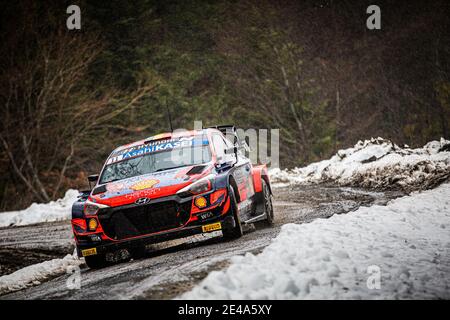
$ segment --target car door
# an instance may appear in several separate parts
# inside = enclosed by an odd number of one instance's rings
[[[221,162],[236,163],[232,169],[232,173],[237,185],[240,201],[242,202],[249,199],[254,194],[254,190],[252,181],[251,170],[251,165],[250,160],[246,157],[239,151],[237,154],[237,162],[235,154],[226,154],[225,150],[229,150],[233,148],[233,144],[228,140],[218,133],[213,135],[213,143],[219,163]]]

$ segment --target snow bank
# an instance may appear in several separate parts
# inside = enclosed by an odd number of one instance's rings
[[[406,146],[400,147],[388,140],[380,138],[363,141],[359,141],[354,147],[339,151],[330,159],[311,164],[303,168],[296,168],[292,170],[286,170],[274,169],[269,172],[273,183],[282,183],[295,184],[310,183],[333,182],[344,186],[349,185],[372,188],[399,188],[407,191],[428,189],[437,185],[446,180],[450,175],[450,140],[431,141],[422,148],[412,149]]]
[[[78,259],[75,254],[73,255],[69,254],[62,259],[55,259],[32,265],[21,269],[11,274],[0,277],[0,295],[19,290],[32,286],[38,285],[42,282],[63,274],[65,274],[70,267],[78,266],[85,262],[81,259]]]
[[[290,224],[284,225],[278,237],[258,255],[249,254],[233,258],[232,263],[226,270],[213,272],[190,292],[183,295],[182,299],[396,299],[433,298],[450,299],[450,184],[443,184],[438,188],[418,193],[391,201],[387,206],[362,207],[355,212],[343,215],[335,215],[328,219],[319,219],[307,224]],[[377,272],[380,276],[380,288],[376,289],[378,281]]]
[[[34,203],[26,209],[18,211],[12,211],[0,213],[0,227],[19,226],[45,222],[65,220],[70,218],[72,204],[76,201],[79,191],[70,189],[65,194],[64,198],[44,204],[40,204]]]

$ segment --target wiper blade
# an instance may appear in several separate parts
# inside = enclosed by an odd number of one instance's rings
[[[122,178],[117,178],[110,180],[105,182],[105,183],[109,183],[117,181],[122,180]]]

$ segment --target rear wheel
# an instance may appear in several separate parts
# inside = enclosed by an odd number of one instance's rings
[[[102,254],[98,255],[89,256],[85,257],[85,261],[87,266],[91,269],[98,269],[106,267],[108,264],[107,260],[106,259],[106,255]]]
[[[229,188],[230,206],[230,210],[232,211],[232,215],[234,219],[234,226],[232,227],[226,228],[222,230],[223,236],[225,239],[230,240],[240,238],[243,234],[242,226],[239,218],[237,202],[234,189],[231,185]]]
[[[262,179],[262,184],[264,203],[264,207],[266,215],[266,221],[265,219],[266,224],[270,226],[274,224],[274,214],[272,200],[272,195],[269,188],[268,184],[263,180]]]

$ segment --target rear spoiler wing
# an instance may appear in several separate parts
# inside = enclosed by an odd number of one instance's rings
[[[205,128],[208,129],[216,129],[220,131],[225,137],[233,143],[233,145],[238,147],[239,148],[243,148],[247,151],[249,151],[249,147],[245,139],[241,139],[238,135],[237,132],[237,128],[233,125],[218,125],[216,126],[212,126]]]
[[[220,131],[225,135],[225,134],[230,133],[235,134],[236,132],[236,127],[233,125],[219,125],[215,126],[210,126],[204,129],[216,129]]]

